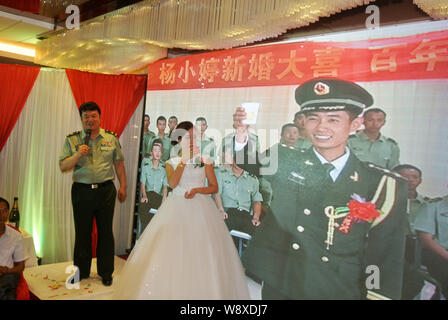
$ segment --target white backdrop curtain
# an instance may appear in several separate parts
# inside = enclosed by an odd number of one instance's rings
[[[72,260],[74,244],[74,227],[70,193],[72,181],[72,173],[62,174],[59,169],[58,158],[66,135],[82,128],[78,110],[65,71],[56,69],[42,68],[21,114],[5,146],[0,154],[0,195],[10,201],[18,195],[21,215],[21,228],[32,234],[37,252],[44,264]],[[130,244],[132,219],[134,208],[134,197],[137,173],[138,152],[141,126],[143,102],[142,100],[119,140],[126,158],[125,163],[128,179],[128,199],[121,205],[117,200],[114,219],[114,229],[116,248],[116,254],[123,254]]]

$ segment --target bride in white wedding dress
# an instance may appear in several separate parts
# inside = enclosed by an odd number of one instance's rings
[[[197,299],[205,300],[212,299],[250,299],[245,275],[237,252],[224,221],[214,202],[209,195],[217,192],[218,188],[213,167],[209,159],[202,158],[204,165],[194,164],[194,159],[202,159],[193,154],[193,123],[183,122],[177,126],[175,133],[182,149],[182,157],[175,157],[166,162],[166,168],[168,181],[173,190],[144,231],[131,253],[118,279],[113,299],[180,299],[184,300]]]

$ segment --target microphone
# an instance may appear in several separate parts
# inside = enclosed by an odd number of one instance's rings
[[[86,137],[84,139],[84,145],[87,145],[88,146],[90,140],[91,130],[92,129],[87,129],[85,130],[86,134]]]

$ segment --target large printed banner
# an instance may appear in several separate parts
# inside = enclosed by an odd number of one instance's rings
[[[242,87],[296,85],[314,77],[336,77],[354,81],[374,81],[420,79],[437,79],[448,78],[448,31],[439,31],[419,35],[396,38],[343,42],[298,42],[219,51],[170,59],[161,60],[150,65],[148,75],[148,90],[161,90],[184,89]]]

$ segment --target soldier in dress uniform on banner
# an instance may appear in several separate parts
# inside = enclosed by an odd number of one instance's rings
[[[368,163],[361,162],[346,145],[349,134],[361,126],[363,120],[359,116],[366,107],[372,105],[374,99],[365,89],[354,83],[333,78],[329,79],[315,79],[305,82],[296,89],[295,98],[305,116],[304,127],[314,147],[304,150],[297,150],[295,157],[279,157],[277,173],[265,177],[271,184],[273,194],[270,213],[266,215],[257,229],[242,258],[247,271],[263,280],[262,299],[400,299],[401,295],[406,221],[407,182],[397,174]],[[244,110],[238,108],[233,117],[239,121],[245,118]]]

